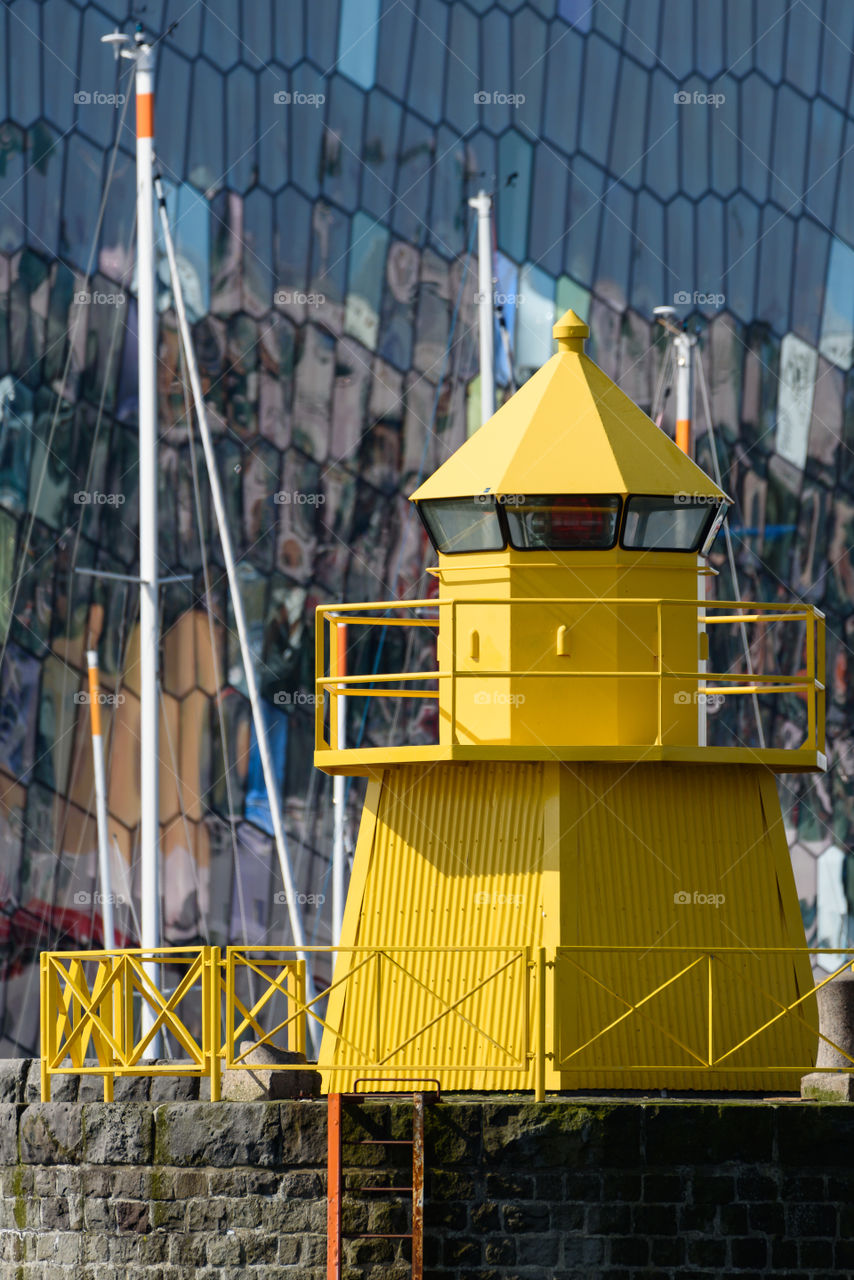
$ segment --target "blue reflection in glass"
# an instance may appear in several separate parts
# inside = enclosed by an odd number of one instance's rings
[[[453,70],[445,78],[445,118],[462,133],[470,127],[473,117],[474,95],[478,89],[479,44],[477,18],[463,5],[451,5],[449,45],[456,55],[451,61]]]
[[[26,126],[36,120],[41,113],[40,17],[41,7],[32,0],[22,0],[12,8],[8,28],[9,48],[4,50],[8,68],[9,94],[10,105],[16,122]]]
[[[729,309],[747,323],[755,317],[754,304],[754,291],[756,264],[758,256],[757,241],[759,230],[759,212],[757,206],[740,192],[728,202],[726,217],[726,249],[727,271],[725,292]]]
[[[542,366],[553,353],[552,329],[554,322],[555,281],[539,268],[531,264],[525,264],[520,271],[517,309],[518,315],[516,327],[516,366],[520,379],[525,378]]]
[[[186,131],[184,127],[178,128],[169,127],[168,122],[173,121],[187,122],[190,111],[190,89],[191,67],[188,61],[165,46],[158,50],[156,92],[157,158],[162,171],[178,182],[184,175],[186,144]]]
[[[26,508],[29,465],[33,439],[33,392],[22,383],[16,382],[12,376],[6,375],[0,381],[0,506],[17,514],[22,514]]]
[[[510,367],[497,319],[498,313],[502,314],[507,331],[511,352],[515,353],[516,343],[516,327],[518,284],[518,266],[500,252],[494,256],[494,271],[496,279],[495,292],[496,327],[494,336],[495,376],[498,384],[504,386],[510,382]]]
[[[790,311],[791,276],[789,270],[780,270],[780,263],[793,263],[795,222],[790,218],[782,216],[779,210],[769,203],[763,208],[759,246],[759,264],[757,298],[757,314],[771,325],[776,333],[785,333],[788,327]]]
[[[223,116],[224,92],[222,76],[202,57],[194,62],[191,102],[192,118],[189,133],[189,145],[187,167],[189,180],[201,190],[205,191],[216,186],[223,179],[223,147],[225,130]],[[206,23],[213,20],[206,15]]]
[[[831,244],[819,349],[826,358],[841,368],[850,368],[854,354],[854,250],[837,238]]]
[[[376,349],[381,301],[389,236],[389,231],[361,212],[357,212],[352,222],[352,236],[349,257],[349,276],[346,307],[345,329],[370,349]]]
[[[210,209],[207,201],[193,188],[186,184],[176,188],[170,183],[163,182],[167,213],[175,244],[177,261],[183,287],[185,305],[191,322],[197,321],[210,309],[209,267],[210,257]],[[168,264],[164,266],[161,275],[164,292],[168,294]],[[165,256],[165,246],[158,235],[158,251]],[[161,307],[169,305],[168,296],[160,299]]]
[[[832,225],[834,202],[839,174],[839,167],[836,162],[842,150],[844,115],[822,99],[818,98],[811,105],[811,120],[809,142],[807,150],[808,162],[804,206],[817,218],[825,224]]]
[[[63,56],[63,51],[77,49],[79,40],[80,14],[68,0],[59,0],[50,6],[50,40],[44,55],[47,72],[44,87],[44,114],[57,125],[64,121],[62,128],[67,127],[69,104],[73,102],[73,95],[77,88],[73,59]],[[112,73],[108,57],[105,71]],[[0,89],[0,109],[2,109],[3,91]],[[120,86],[122,92],[126,92],[125,86]],[[18,113],[15,109],[14,116],[18,119]],[[3,29],[0,25],[0,38]]]
[[[341,25],[338,29],[338,70],[364,88],[373,88],[376,71],[376,43],[379,33],[379,0],[343,0],[341,8]]]
[[[526,255],[528,218],[530,205],[532,154],[531,145],[515,131],[511,130],[502,136],[499,142],[499,181],[496,217],[499,245],[513,258],[520,262]]]
[[[583,32],[589,31],[591,27],[593,7],[589,0],[558,0],[558,15],[577,30]]]

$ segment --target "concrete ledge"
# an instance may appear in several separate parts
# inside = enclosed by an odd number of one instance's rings
[[[801,1083],[801,1097],[806,1100],[838,1102],[854,1102],[854,1074],[847,1072],[814,1072],[803,1077]]]

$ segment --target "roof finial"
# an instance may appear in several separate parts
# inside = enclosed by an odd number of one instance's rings
[[[553,337],[557,340],[559,352],[567,351],[581,353],[584,349],[584,341],[589,335],[589,328],[571,308],[559,319],[553,327]]]

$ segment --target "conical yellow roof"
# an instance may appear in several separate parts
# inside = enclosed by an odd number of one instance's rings
[[[686,494],[725,500],[727,495],[645,414],[641,411],[582,350],[590,329],[570,310],[553,327],[559,351],[410,496],[415,500],[471,496],[486,492],[497,494]]]

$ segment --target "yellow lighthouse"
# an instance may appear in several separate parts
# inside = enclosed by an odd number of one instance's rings
[[[728,507],[728,497],[583,353],[587,327],[570,311],[554,326],[557,354],[411,496],[437,554],[438,600],[322,607],[318,619],[317,767],[369,778],[321,1052],[329,1088],[347,1089],[356,1075],[435,1075],[451,1089],[714,1088],[791,1087],[815,1059],[816,1017],[804,936],[773,773],[823,769],[823,618],[809,607],[706,600],[707,553]],[[344,696],[435,698],[438,704],[437,742],[343,750],[337,742],[337,707]],[[335,627],[380,626],[435,628],[436,669],[347,676],[336,665]],[[753,746],[737,739],[708,744],[708,702],[756,695],[806,703],[804,740],[782,747]],[[804,652],[792,675],[716,661],[732,628],[748,628],[752,667],[789,633]]]

